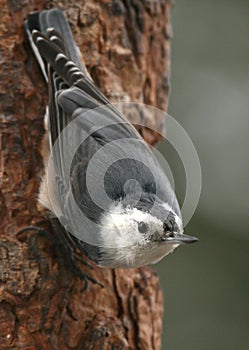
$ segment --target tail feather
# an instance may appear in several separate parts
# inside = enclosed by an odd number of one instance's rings
[[[51,42],[53,42],[62,52],[66,54],[66,50],[64,40],[61,34],[53,28],[48,28],[46,32],[47,36]]]
[[[59,134],[68,123],[70,118],[64,114],[57,102],[57,92],[69,88],[79,77],[89,77],[87,70],[81,62],[80,52],[74,41],[69,24],[61,11],[55,8],[47,11],[37,12],[29,14],[24,24],[24,27],[34,53],[37,59],[43,74],[48,84],[49,90],[49,118],[47,121],[47,128],[49,132],[50,146],[54,144]]]
[[[50,10],[46,10],[39,13],[37,12],[30,14],[25,22],[25,29],[30,39],[33,30],[37,30],[46,35],[48,29],[48,35],[53,28],[57,33],[60,33],[59,38],[63,42],[65,43],[64,47],[66,56],[75,63],[80,70],[87,74],[86,69],[82,63],[79,50],[74,41],[70,27],[68,23],[63,14],[63,12],[56,8]]]
[[[95,108],[101,105],[108,105],[108,109],[113,112],[113,118],[118,122],[127,122],[120,113],[108,100],[93,82],[86,70],[80,62],[80,58],[77,47],[74,42],[69,25],[62,12],[56,9],[51,10],[29,15],[25,23],[25,28],[32,47],[47,81],[49,89],[49,123],[48,128],[50,135],[50,146],[53,146],[56,140],[64,128],[74,117],[74,112],[79,108],[85,108],[90,105]],[[63,111],[59,108],[63,106]]]

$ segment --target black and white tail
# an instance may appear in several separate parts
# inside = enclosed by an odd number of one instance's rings
[[[25,22],[25,30],[29,39],[31,46],[38,61],[49,88],[49,118],[48,122],[50,145],[52,146],[63,129],[72,119],[73,112],[78,108],[95,108],[101,105],[110,103],[93,82],[84,65],[81,61],[81,57],[80,52],[74,41],[70,27],[62,11],[58,9],[43,11],[30,14]],[[110,106],[116,115],[120,114],[114,107]]]
[[[83,64],[80,57],[80,52],[74,41],[70,27],[67,21],[64,16],[63,12],[56,8],[52,9],[30,14],[25,22],[25,29],[31,44],[33,50],[40,65],[44,75],[47,80],[47,71],[45,67],[44,59],[42,58],[40,53],[36,46],[32,37],[33,30],[36,30],[44,35],[48,35],[50,40],[61,49],[70,60],[74,62],[76,66],[86,74],[87,73]]]

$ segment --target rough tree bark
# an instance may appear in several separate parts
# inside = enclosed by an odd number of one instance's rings
[[[151,268],[119,270],[101,269],[96,267],[92,270],[83,265],[82,269],[102,283],[104,288],[92,284],[84,291],[84,282],[72,273],[63,262],[63,258],[53,242],[47,237],[31,231],[17,237],[17,232],[25,226],[38,225],[51,231],[44,212],[36,203],[40,179],[43,173],[43,165],[39,149],[43,134],[43,117],[47,100],[47,90],[41,73],[29,47],[23,31],[23,21],[29,12],[56,6],[64,10],[70,22],[74,35],[93,78],[106,95],[113,101],[117,100],[140,101],[166,110],[168,92],[170,24],[169,20],[170,2],[166,0],[75,0],[67,1],[25,0],[0,0],[1,15],[0,28],[0,92],[1,96],[0,173],[0,349],[23,349],[27,350],[44,349],[160,349],[163,311],[162,295],[156,274]],[[142,134],[149,143],[156,143],[158,135],[140,128]],[[160,129],[161,120],[151,117],[150,126]]]

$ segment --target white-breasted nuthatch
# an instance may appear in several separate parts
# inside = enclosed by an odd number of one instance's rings
[[[184,235],[180,210],[176,197],[164,172],[150,149],[133,126],[128,121],[105,97],[93,82],[80,58],[79,51],[74,42],[69,25],[62,12],[57,9],[30,14],[25,22],[25,29],[31,44],[48,84],[49,98],[47,121],[48,149],[51,155],[45,155],[45,174],[40,189],[39,201],[60,220],[68,234],[82,251],[92,260],[102,267],[137,267],[158,262],[180,244],[195,242],[195,237]],[[97,176],[104,168],[104,173],[101,179]]]

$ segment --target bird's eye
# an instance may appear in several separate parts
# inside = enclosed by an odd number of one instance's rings
[[[138,229],[140,233],[146,233],[148,230],[148,225],[146,223],[142,222],[138,222]]]

